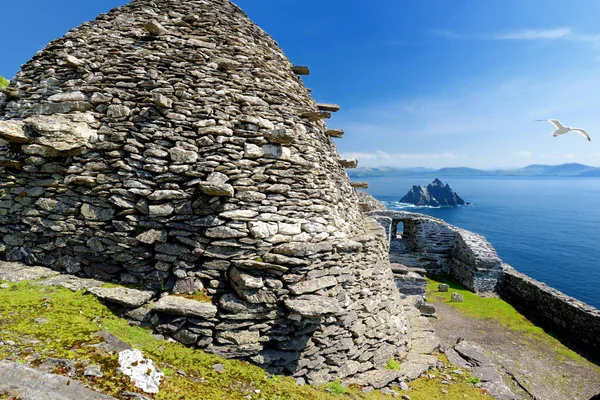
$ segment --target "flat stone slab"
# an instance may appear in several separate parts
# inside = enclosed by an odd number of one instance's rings
[[[306,66],[293,66],[292,68],[292,72],[293,72],[297,75],[310,75],[310,71],[308,67]]]
[[[481,366],[490,365],[491,361],[483,352],[481,348],[464,340],[460,340],[454,347],[454,348],[459,355],[468,361],[471,365],[476,366]]]
[[[153,306],[153,311],[184,316],[198,317],[207,319],[215,317],[218,309],[211,303],[190,299],[183,297],[166,295],[168,296],[163,297]]]
[[[339,162],[341,166],[347,169],[352,169],[357,168],[358,164],[358,160],[356,159],[340,159]]]
[[[73,291],[77,291],[90,288],[103,286],[104,282],[94,279],[84,278],[80,278],[73,275],[58,275],[53,277],[39,281],[34,282],[32,283],[36,285],[47,286],[57,286],[66,288]]]
[[[0,281],[6,281],[15,283],[24,281],[41,279],[59,275],[59,272],[53,270],[48,268],[36,266],[28,266],[20,263],[0,261]]]
[[[408,381],[414,380],[420,377],[424,373],[436,365],[438,359],[435,355],[418,354],[414,354],[409,353],[407,360],[402,363],[400,372],[401,374],[400,378],[403,380]]]
[[[342,138],[344,134],[344,131],[341,129],[330,129],[325,132],[325,134],[331,137],[338,138]]]
[[[285,306],[291,310],[291,311],[308,318],[315,318],[338,313],[342,311],[340,304],[336,299],[318,295],[304,295],[294,299],[289,299],[284,301]]]
[[[340,110],[341,108],[339,105],[335,104],[318,103],[317,106],[320,111],[336,112]]]
[[[368,182],[350,182],[350,186],[356,189],[368,189],[369,185]]]
[[[155,293],[151,291],[145,291],[123,287],[110,288],[98,287],[92,287],[87,290],[99,298],[108,302],[135,308],[139,307],[147,302],[154,297]]]
[[[396,370],[373,370],[353,376],[351,379],[345,380],[345,382],[350,385],[356,384],[362,386],[371,386],[377,389],[381,388],[386,386],[403,375],[402,371]]]
[[[0,392],[5,391],[14,397],[23,400],[106,400],[115,400],[115,398],[88,389],[81,383],[60,375],[51,374],[44,372],[16,363],[5,361],[0,361]]]

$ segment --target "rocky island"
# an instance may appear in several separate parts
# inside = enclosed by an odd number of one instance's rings
[[[464,205],[465,201],[457,195],[454,191],[448,184],[444,185],[437,177],[434,181],[425,187],[414,185],[408,193],[400,199],[400,202],[412,204],[419,206],[451,206]]]

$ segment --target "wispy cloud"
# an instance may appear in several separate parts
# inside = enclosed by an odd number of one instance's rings
[[[346,152],[341,154],[342,157],[347,158],[355,158],[361,161],[393,162],[403,160],[428,160],[451,159],[459,158],[454,154],[449,152],[437,153],[390,153],[383,151],[376,151],[374,152]]]
[[[502,40],[525,40],[556,39],[565,38],[572,34],[571,28],[561,27],[563,28],[549,29],[535,29],[521,30],[497,34],[488,35],[487,37],[491,39]]]
[[[531,151],[522,150],[524,151],[519,151],[517,154],[518,157],[526,158],[530,158],[533,155]]]
[[[469,34],[456,32],[449,30],[436,30],[432,31],[433,34],[440,37],[457,40],[462,39],[495,40],[533,41],[540,40],[565,40],[583,42],[600,42],[600,34],[577,32],[568,27],[561,27],[550,29],[524,29],[495,33],[473,33]]]

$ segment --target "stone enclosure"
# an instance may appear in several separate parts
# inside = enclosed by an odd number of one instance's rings
[[[357,166],[355,161],[340,159],[331,137],[341,137],[344,131],[327,128],[325,121],[339,106],[315,103],[299,76],[309,71],[291,64],[276,43],[229,0],[134,0],[55,39],[26,63],[0,97],[0,254],[3,260],[52,268],[63,273],[115,282],[143,289],[141,300],[121,304],[132,309],[163,294],[154,306],[156,331],[218,355],[249,360],[273,372],[294,374],[316,383],[384,367],[389,357],[403,357],[410,345],[409,329],[388,261],[388,246],[382,229],[370,218],[363,215],[344,168]],[[109,289],[95,288],[96,293],[110,299]],[[176,294],[194,294],[187,299]]]
[[[482,236],[466,230],[450,225],[439,219],[422,214],[400,211],[384,210],[386,211],[373,211],[366,213],[375,219],[384,227],[390,246],[390,261],[394,264],[400,264],[410,267],[423,269],[428,273],[438,275],[454,275],[460,283],[474,292],[494,292],[502,273],[502,261],[491,244]]]

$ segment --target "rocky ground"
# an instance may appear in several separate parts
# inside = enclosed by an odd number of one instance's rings
[[[483,319],[467,316],[441,299],[430,296],[429,298],[435,305],[438,318],[431,321],[443,345],[448,346],[455,344],[460,338],[483,347],[485,355],[491,359],[497,370],[503,373],[505,382],[511,386],[511,390],[521,399],[566,400],[587,400],[600,392],[600,367],[584,360],[571,358],[559,349],[553,348],[546,343],[535,340],[525,333],[520,333],[489,319]]]

